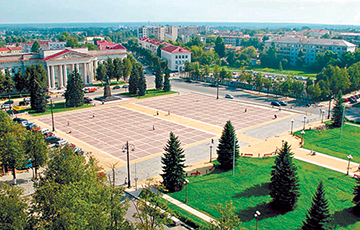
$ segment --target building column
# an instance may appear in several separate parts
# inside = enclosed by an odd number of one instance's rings
[[[64,82],[64,86],[66,87],[67,83],[67,77],[68,75],[66,65],[61,66],[63,67]]]
[[[87,63],[83,63],[83,67],[84,77],[84,84],[87,84],[88,83],[87,74]]]
[[[54,66],[51,66],[51,88],[55,88],[55,79]]]
[[[58,82],[59,80],[59,88],[61,89],[63,86],[63,76],[62,65],[58,65],[58,69],[59,77]]]
[[[74,64],[71,64],[71,72],[75,71],[74,70]]]
[[[47,81],[48,89],[52,88],[51,87],[51,77],[50,68],[51,67],[47,66]]]

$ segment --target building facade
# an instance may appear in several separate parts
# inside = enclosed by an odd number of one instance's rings
[[[305,56],[305,62],[308,64],[314,63],[316,60],[316,55],[319,53],[324,53],[329,50],[337,53],[339,58],[346,52],[355,52],[356,45],[351,43],[344,40],[334,39],[317,39],[313,38],[293,37],[278,37],[278,38],[270,40],[265,41],[265,48],[269,48],[273,43],[277,49],[277,54],[279,57],[288,58],[290,65],[296,65],[296,62],[299,56],[300,50]]]
[[[166,28],[161,26],[154,25],[148,26],[138,27],[137,33],[138,31],[138,38],[143,38],[151,36],[155,36],[156,37],[160,40],[163,41],[165,40],[165,36]]]
[[[167,46],[171,44],[155,39],[146,37],[144,38],[139,38],[138,41],[139,46],[148,50],[154,53],[156,53],[158,48],[160,44]]]
[[[183,71],[185,68],[185,63],[186,61],[191,62],[191,51],[188,50],[184,48],[177,46],[170,45],[170,46],[165,47],[161,48],[161,57],[168,62],[168,68],[172,71]]]
[[[4,74],[6,68],[13,76],[21,70],[24,74],[26,67],[32,65],[36,65],[40,63],[44,66],[47,71],[47,85],[49,90],[54,90],[66,88],[67,79],[68,75],[76,68],[80,74],[85,85],[91,85],[95,78],[96,69],[99,63],[104,63],[108,57],[113,59],[118,57],[122,59],[127,56],[127,52],[125,48],[115,49],[91,50],[89,51],[87,47],[83,48],[65,48],[61,50],[43,50],[38,54],[16,54],[0,56],[0,69]]]

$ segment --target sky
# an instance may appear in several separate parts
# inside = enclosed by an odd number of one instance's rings
[[[281,22],[300,23],[333,24],[360,25],[360,0],[166,0],[63,0],[0,0],[0,5],[2,9],[0,16],[0,24],[27,23],[45,23],[100,22],[209,22]]]

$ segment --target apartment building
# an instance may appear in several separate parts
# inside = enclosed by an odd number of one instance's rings
[[[159,26],[155,25],[150,25],[152,26],[148,26],[138,27],[137,34],[138,34],[138,38],[145,38],[151,36],[151,35],[157,37],[159,40],[164,41],[165,39],[165,34],[166,28],[164,27]]]
[[[170,45],[169,46],[161,48],[161,57],[168,62],[168,66],[171,71],[183,71],[185,68],[185,63],[186,61],[191,62],[191,51],[188,50],[182,47]]]
[[[329,50],[339,55],[339,59],[345,52],[355,52],[356,45],[351,43],[344,40],[336,39],[317,39],[313,38],[293,37],[280,37],[265,41],[265,48],[268,48],[274,43],[277,50],[277,55],[280,57],[286,58],[289,60],[289,64],[295,65],[300,51],[305,54],[305,62],[308,64],[314,63],[316,59],[316,55],[319,53],[324,53]]]

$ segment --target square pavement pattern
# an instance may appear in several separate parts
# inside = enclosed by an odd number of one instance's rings
[[[122,149],[127,141],[135,146],[135,150],[130,152],[130,161],[146,157],[163,152],[163,149],[167,142],[171,131],[178,137],[181,142],[181,146],[183,146],[214,137],[214,134],[209,133],[161,119],[154,116],[148,115],[118,106],[113,106],[60,115],[55,115],[55,125],[56,129],[61,131],[90,145],[97,148],[126,162],[126,154]],[[51,125],[51,117],[38,119],[42,122]]]
[[[136,102],[136,104],[157,110],[166,112],[170,111],[171,114],[177,115],[220,127],[223,127],[229,119],[236,130],[238,130],[256,125],[273,120],[276,113],[278,119],[280,118],[288,116],[290,112],[281,111],[277,108],[267,108],[241,103],[227,99],[218,99],[211,97],[193,93],[185,94],[170,97],[157,98],[140,102]]]

